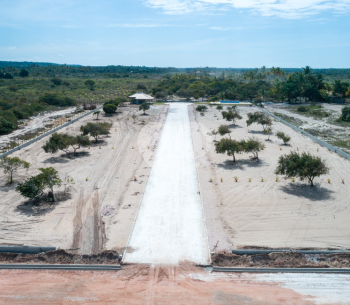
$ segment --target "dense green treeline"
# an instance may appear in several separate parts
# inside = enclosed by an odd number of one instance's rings
[[[308,66],[298,71],[289,73],[280,68],[274,68],[269,69],[262,67],[261,69],[249,70],[242,74],[234,74],[227,76],[223,73],[219,76],[213,76],[207,73],[198,71],[194,73],[178,74],[171,76],[167,76],[158,83],[158,86],[152,89],[152,93],[158,98],[175,95],[186,99],[208,97],[209,101],[226,100],[245,100],[254,101],[260,103],[267,101],[297,103],[304,101],[321,102],[327,102],[331,100],[331,95],[343,99],[350,98],[350,83],[333,78],[331,82],[326,82],[323,74],[316,73]]]

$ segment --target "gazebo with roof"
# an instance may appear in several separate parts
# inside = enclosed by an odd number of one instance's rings
[[[155,99],[151,96],[143,93],[144,92],[139,91],[134,94],[128,97],[134,99],[132,103],[141,104],[144,102],[149,102]]]

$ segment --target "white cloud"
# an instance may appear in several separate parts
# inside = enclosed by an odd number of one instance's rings
[[[16,47],[14,45],[13,47],[9,47],[10,50],[16,49]]]
[[[346,13],[350,12],[350,0],[145,0],[145,4],[153,8],[163,9],[166,14],[184,14],[197,11],[210,10],[226,10],[229,6],[238,9],[247,9],[264,16],[275,16],[288,19],[301,18],[305,16],[315,15],[322,12]]]
[[[62,54],[57,55],[60,57],[64,57],[64,55]]]

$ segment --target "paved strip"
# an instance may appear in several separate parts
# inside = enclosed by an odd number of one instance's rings
[[[244,273],[297,273],[322,273],[343,274],[350,274],[350,269],[346,268],[242,268],[222,267],[213,267],[211,271],[214,272],[221,272]]]
[[[81,270],[90,271],[88,270],[97,271],[109,271],[120,270],[122,269],[120,265],[91,265],[73,264],[69,265],[57,264],[0,264],[0,269],[13,269],[36,270]]]
[[[188,112],[188,103],[171,103],[155,158],[140,206],[137,217],[123,261],[128,263],[177,264],[181,261],[186,260],[199,264],[209,264],[209,255],[198,182]]]

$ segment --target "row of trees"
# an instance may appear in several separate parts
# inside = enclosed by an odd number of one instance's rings
[[[68,155],[72,150],[74,155],[76,155],[76,151],[81,148],[89,146],[90,144],[89,136],[94,137],[96,144],[100,136],[104,135],[108,135],[112,124],[107,122],[100,122],[94,123],[90,122],[80,127],[81,135],[72,135],[61,133],[54,133],[45,144],[43,148],[46,153],[55,153],[60,150],[66,152]]]
[[[152,91],[156,98],[161,98],[165,96],[165,93],[188,99],[193,98],[197,99],[205,97],[208,97],[210,101],[223,100],[254,100],[258,103],[269,101],[277,102],[284,101],[291,103],[296,103],[304,101],[327,102],[331,94],[339,96],[343,98],[350,97],[350,83],[335,79],[332,84],[325,82],[322,74],[314,72],[310,67],[306,66],[297,72],[286,73],[284,69],[278,68],[267,69],[264,67],[257,70],[249,70],[243,74],[239,74],[229,78],[222,77],[200,76],[196,74],[178,74],[164,78]]]

